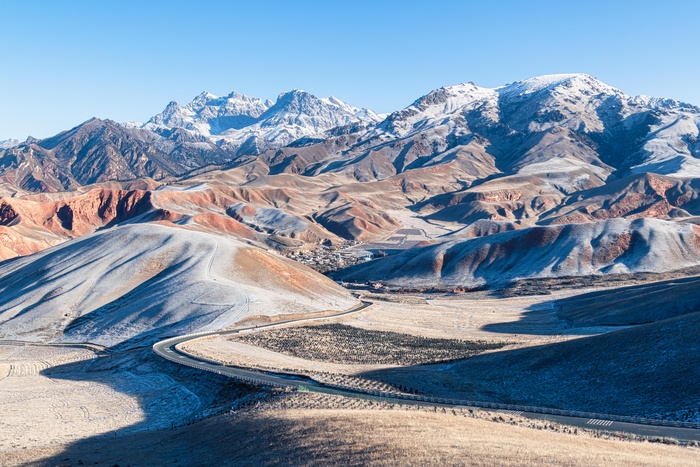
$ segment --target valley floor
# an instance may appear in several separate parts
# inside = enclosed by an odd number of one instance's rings
[[[455,339],[481,341],[502,345],[509,349],[552,343],[579,337],[581,332],[604,332],[605,328],[576,329],[577,334],[571,334],[566,324],[557,318],[552,306],[552,300],[568,297],[577,293],[569,291],[561,291],[551,295],[530,296],[501,299],[481,296],[462,297],[395,295],[370,295],[365,298],[372,300],[373,306],[357,313],[328,321],[371,331],[378,331],[437,339]],[[398,361],[385,360],[380,363],[336,363],[317,358],[309,359],[271,350],[264,345],[250,345],[245,339],[221,337],[185,343],[182,349],[195,355],[233,365],[272,369],[294,369],[302,371],[327,372],[353,375],[400,366]],[[335,345],[331,340],[316,344],[321,348]],[[262,335],[262,340],[273,331],[264,331],[255,335]],[[283,333],[287,326],[273,332]],[[290,325],[297,329],[308,329],[297,325]]]
[[[121,371],[87,371],[98,357],[90,350],[66,347],[0,345],[0,446],[0,451],[11,451],[28,447],[43,447],[70,442],[92,436],[157,429],[171,426],[173,420],[183,419],[199,407],[200,401],[198,397],[167,375],[155,372]]]
[[[223,464],[246,465],[427,465],[700,465],[698,447],[677,446],[673,439],[655,443],[633,441],[634,437],[580,429],[517,416],[477,410],[423,408],[309,393],[268,392],[161,360],[146,347],[108,355],[81,348],[0,344],[0,465],[204,465]],[[333,322],[337,326],[310,331],[355,329],[353,338],[365,339],[404,336],[399,344],[420,346],[424,339],[439,339],[447,342],[506,344],[502,349],[475,347],[482,356],[576,342],[589,336],[604,335],[611,328],[602,326],[572,328],[557,316],[552,301],[578,295],[580,291],[559,291],[549,295],[496,299],[484,295],[446,296],[370,295],[376,305],[349,316],[313,322],[315,326]],[[337,382],[396,390],[394,384],[436,392],[436,384],[454,384],[460,373],[448,377],[452,363],[405,367],[391,360],[393,342],[383,342],[386,353],[380,362],[368,363],[351,351],[353,346],[334,345],[334,337],[314,338],[305,358],[273,350],[265,341],[265,335],[283,341],[285,327],[246,335],[255,339],[216,338],[187,342],[182,349],[197,355],[242,366],[299,371]],[[296,338],[303,342],[305,327],[296,325]]]

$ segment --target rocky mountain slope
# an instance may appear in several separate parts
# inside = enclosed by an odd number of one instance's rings
[[[381,178],[414,169],[449,164],[466,172],[466,182],[498,174],[528,174],[557,173],[572,174],[558,188],[570,192],[589,184],[600,184],[611,175],[649,172],[679,176],[698,175],[697,142],[700,108],[670,100],[629,96],[585,74],[542,76],[493,89],[481,88],[471,83],[441,88],[424,96],[405,109],[393,113],[376,126],[352,134],[353,138],[343,135],[334,144],[339,149],[318,159],[316,164],[307,164],[305,173],[310,174],[341,170],[368,178]],[[295,156],[295,148],[283,149],[287,159]],[[310,149],[298,150],[300,156],[308,154]]]
[[[230,156],[213,144],[170,140],[148,131],[139,129],[129,129],[109,120],[92,119],[74,128],[44,140],[29,140],[18,146],[0,153],[0,179],[24,190],[36,192],[51,192],[68,190],[95,183],[116,180],[130,180],[140,178],[161,178],[182,173],[207,163],[227,161]]]

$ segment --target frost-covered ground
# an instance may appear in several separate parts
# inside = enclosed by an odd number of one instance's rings
[[[166,428],[180,421],[199,408],[200,400],[196,395],[167,375],[158,372],[138,374],[131,371],[86,371],[97,357],[91,350],[62,347],[0,345],[0,433],[0,451],[11,451],[28,447],[32,448],[60,444],[117,431],[124,433]]]
[[[161,336],[224,328],[251,316],[348,309],[357,303],[348,292],[330,280],[295,262],[273,255],[230,238],[155,224],[117,227],[79,238],[42,252],[0,265],[0,337],[45,342],[92,342],[109,346],[124,342],[153,342]]]

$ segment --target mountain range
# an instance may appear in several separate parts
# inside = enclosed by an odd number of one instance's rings
[[[44,140],[29,139],[23,143],[9,147],[0,156],[0,178],[19,188],[30,191],[64,191],[86,185],[113,180],[122,181],[145,177],[161,180],[174,176],[180,176],[192,170],[211,165],[219,165],[283,146],[304,137],[321,136],[328,130],[344,126],[361,125],[378,121],[380,117],[372,111],[352,107],[333,97],[320,99],[299,89],[281,94],[275,103],[234,93],[222,98],[204,92],[184,107],[173,102],[143,125],[134,123],[119,124],[110,120],[91,119],[74,128]]]
[[[351,106],[334,97],[319,98],[298,89],[280,94],[275,102],[233,93],[220,97],[204,92],[184,106],[173,102],[144,124],[93,119],[48,139],[8,143],[0,152],[0,236],[3,257],[28,254],[80,235],[126,222],[166,222],[247,237],[249,241],[289,245],[383,241],[404,229],[424,230],[417,247],[445,253],[442,243],[463,244],[458,250],[478,262],[459,272],[436,269],[432,254],[413,255],[433,265],[413,268],[428,274],[415,280],[422,285],[449,277],[465,281],[496,276],[493,252],[516,250],[483,246],[484,242],[517,242],[509,231],[527,229],[527,239],[539,238],[567,261],[534,262],[530,270],[515,268],[508,277],[601,273],[654,269],[654,262],[643,251],[665,251],[669,244],[682,243],[682,258],[672,256],[659,270],[696,264],[693,224],[700,213],[698,197],[700,170],[700,108],[674,100],[628,95],[586,74],[540,76],[491,89],[468,83],[436,89],[405,108],[385,115]],[[647,242],[633,254],[637,262],[621,265],[624,251],[609,261],[592,261],[582,256],[598,250],[604,236],[625,238],[626,232]],[[562,250],[551,237],[560,237],[561,224],[590,224],[574,229],[587,247],[572,245]],[[376,279],[381,266],[362,279]],[[641,218],[658,218],[658,222],[632,222]],[[490,237],[476,248],[475,237]],[[622,217],[624,224],[607,221]],[[400,255],[383,261],[399,261]]]

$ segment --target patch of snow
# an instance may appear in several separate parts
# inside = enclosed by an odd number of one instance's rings
[[[7,139],[5,140],[0,140],[0,150],[5,149],[7,149],[18,146],[21,142],[19,140],[15,139]]]

